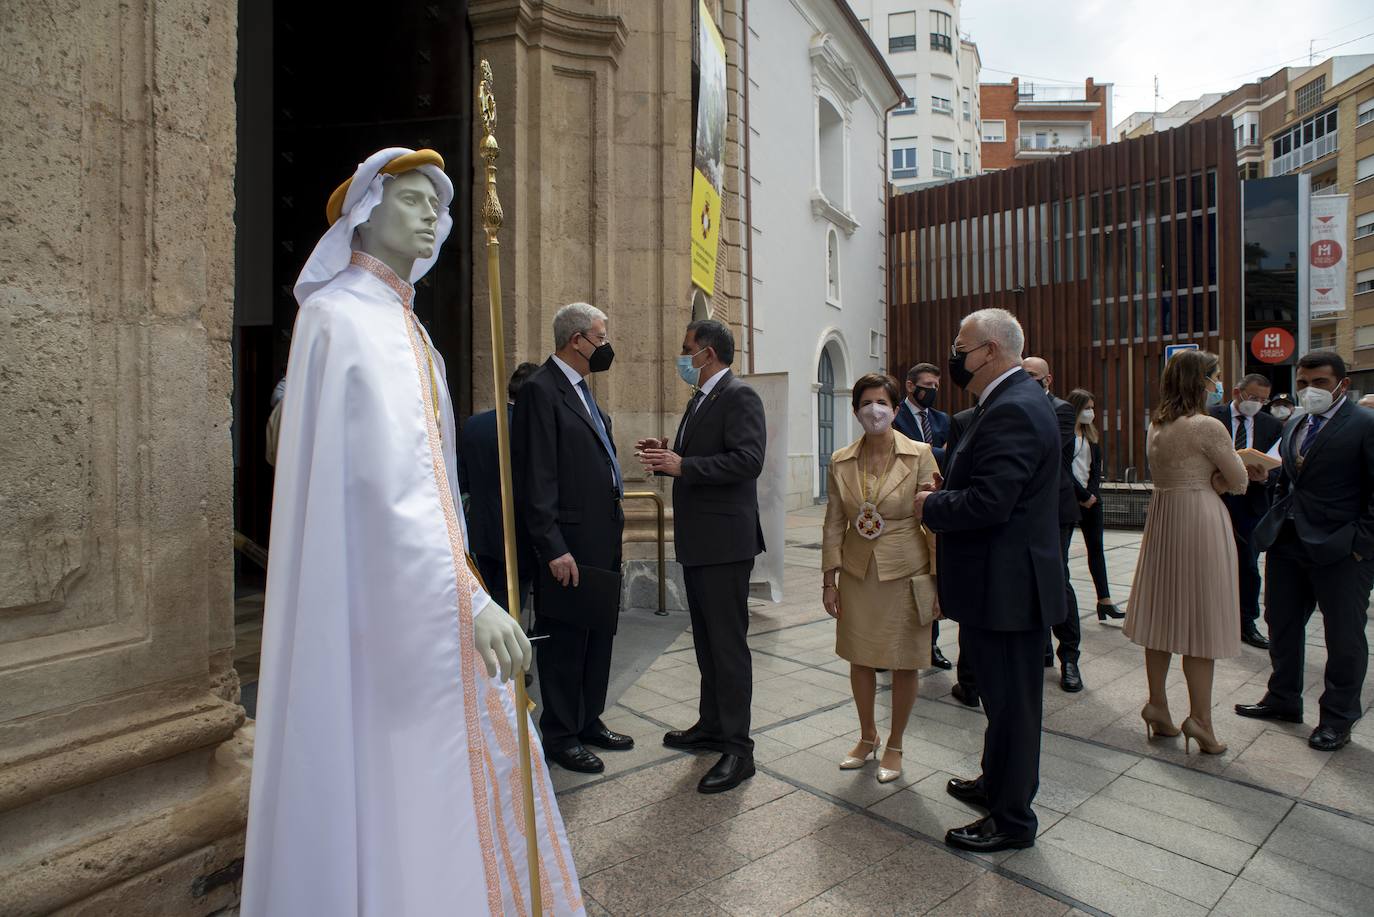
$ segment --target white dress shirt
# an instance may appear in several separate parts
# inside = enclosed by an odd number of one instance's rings
[[[979,396],[979,405],[984,404],[993,391],[995,391],[1001,383],[1022,368],[1019,364],[1007,370],[990,382]]]
[[[589,417],[591,416],[590,409],[582,395],[580,389],[580,385],[584,380],[584,376],[556,355],[555,353],[552,358],[556,365],[560,368],[576,391],[578,395],[578,399],[582,404]]]
[[[918,441],[924,441],[924,427],[922,422],[928,413],[928,409],[907,398],[905,402],[916,421],[916,432]],[[926,420],[931,424],[932,434],[933,432],[933,420]]]
[[[703,398],[708,395],[729,367],[727,366],[720,369],[704,382],[699,385],[699,391]]]
[[[1234,442],[1238,423],[1245,427],[1245,448],[1252,447],[1254,442],[1254,418],[1246,416],[1239,411],[1234,400],[1230,404],[1231,425],[1230,432]]]

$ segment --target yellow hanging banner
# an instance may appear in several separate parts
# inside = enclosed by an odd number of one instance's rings
[[[728,107],[726,90],[725,51],[723,40],[703,0],[699,0],[699,58],[700,78],[694,152],[691,217],[691,281],[709,296],[713,295],[718,253],[726,126]]]

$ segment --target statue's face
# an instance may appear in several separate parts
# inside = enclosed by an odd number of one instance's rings
[[[417,170],[404,173],[385,183],[382,200],[373,210],[368,220],[358,227],[363,250],[375,256],[389,255],[393,258],[414,260],[431,257],[435,250],[440,201],[433,183],[424,173]]]

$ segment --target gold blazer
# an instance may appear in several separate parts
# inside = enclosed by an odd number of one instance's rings
[[[865,539],[853,526],[863,501],[859,455],[863,437],[834,453],[828,470],[829,496],[823,529],[822,570],[839,568],[861,580],[865,578],[870,561],[876,562],[879,581],[891,581],[934,572],[934,535],[917,523],[913,509],[914,496],[922,485],[934,482],[937,465],[930,446],[910,439],[894,431],[897,455],[878,496],[877,508],[885,523],[884,531],[875,539]]]

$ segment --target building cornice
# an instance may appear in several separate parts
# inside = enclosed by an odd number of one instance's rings
[[[468,12],[475,42],[479,43],[514,36],[530,47],[547,47],[570,56],[605,60],[616,66],[628,40],[628,29],[622,17],[617,15],[601,15],[570,9],[542,0],[470,0]]]

